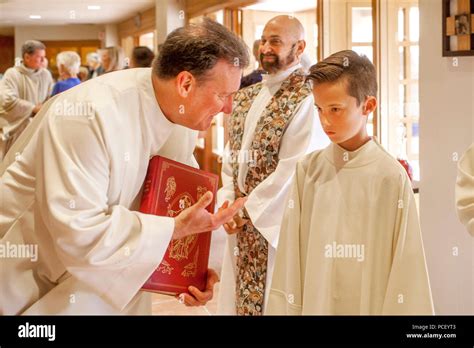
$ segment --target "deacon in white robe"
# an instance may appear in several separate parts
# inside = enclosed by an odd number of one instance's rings
[[[298,163],[291,193],[286,201],[286,207],[266,314],[319,314],[326,315],[413,314],[420,315],[433,314],[433,305],[416,205],[410,181],[403,167],[394,159],[374,140],[371,140],[352,153],[333,143],[326,149],[306,156]]]
[[[458,173],[455,192],[456,198],[457,213],[460,220],[466,227],[469,233],[474,237],[474,142],[466,151],[459,161],[458,164]]]
[[[41,68],[36,70],[27,67],[21,63],[21,65],[8,69],[0,83],[0,162],[5,155],[10,147],[26,127],[31,119],[30,116],[33,116],[35,107],[44,103],[51,94],[54,83],[50,72],[46,69]]]
[[[277,245],[284,208],[283,202],[287,196],[297,160],[302,156],[316,150],[326,147],[330,141],[322,130],[321,125],[316,115],[313,98],[310,94],[297,108],[294,116],[282,138],[279,154],[279,160],[276,170],[256,187],[247,197],[245,207],[253,224],[268,242],[268,268],[266,278],[266,284],[270,285],[273,269],[275,252]],[[263,75],[263,87],[253,102],[246,118],[242,143],[242,149],[240,153],[242,157],[250,150],[257,123],[273,95],[277,92],[284,80],[294,71],[302,67],[298,64],[278,74]],[[218,314],[236,315],[235,297],[236,275],[236,235],[228,235],[224,254],[218,298]],[[221,174],[223,186],[218,192],[217,199],[217,206],[221,206],[223,202],[228,201],[233,202],[235,198],[229,143],[224,154]],[[248,162],[243,159],[239,161],[238,181],[239,189],[245,193],[244,183],[248,170]],[[265,299],[268,299],[269,285],[265,291]]]
[[[0,189],[0,314],[146,314],[151,312],[150,295],[139,290],[159,264],[171,239],[215,229],[233,217],[243,205],[245,199],[237,200],[233,205],[217,214],[209,214],[204,208],[210,203],[212,195],[206,194],[194,205],[175,218],[154,216],[137,212],[149,160],[153,155],[161,155],[189,165],[196,165],[193,155],[198,130],[207,130],[216,114],[231,111],[232,95],[239,89],[242,67],[234,65],[236,56],[244,67],[248,62],[248,53],[240,39],[221,25],[206,19],[201,23],[180,28],[168,35],[153,69],[133,69],[111,73],[80,85],[55,97],[45,104],[36,118],[13,146],[1,168]],[[212,297],[212,287],[217,279],[215,273],[209,271],[207,287],[204,293],[190,286],[188,294],[182,294],[185,305],[202,305]],[[196,57],[196,51],[213,49],[216,53]],[[186,41],[187,45],[177,45],[174,40]],[[222,99],[208,92],[212,88]],[[206,82],[197,83],[205,74]],[[209,68],[203,70],[204,62]]]
[[[57,97],[40,116],[44,121],[24,150],[7,169],[0,181],[1,202],[0,235],[2,244],[12,248],[21,245],[38,246],[39,254],[34,257],[6,257],[1,260],[0,314],[79,314],[150,313],[149,295],[138,291],[161,259],[173,233],[174,225],[173,219],[143,214],[135,211],[139,204],[141,186],[145,177],[149,158],[153,155],[162,155],[189,165],[196,165],[193,155],[197,132],[168,122],[156,102],[152,86],[150,69],[134,69],[104,76],[99,82],[82,85]],[[34,219],[27,215],[29,210],[34,215]]]

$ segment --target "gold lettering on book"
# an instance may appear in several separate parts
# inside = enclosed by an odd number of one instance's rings
[[[167,261],[163,260],[158,269],[159,272],[160,270],[163,274],[167,274],[166,273],[170,275],[173,270],[173,268]]]
[[[174,177],[170,176],[167,180],[165,191],[166,195],[165,200],[167,203],[172,197],[176,191],[177,185]]]
[[[197,264],[199,253],[199,247],[198,247],[195,253],[193,260],[194,261],[190,263],[185,266],[183,272],[180,274],[184,277],[194,277],[196,276],[197,268]]]

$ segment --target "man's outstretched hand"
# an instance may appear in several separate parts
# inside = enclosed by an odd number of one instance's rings
[[[185,237],[192,234],[215,230],[233,218],[244,205],[246,201],[246,198],[240,198],[234,201],[232,205],[219,210],[216,214],[212,214],[207,211],[206,208],[212,201],[213,197],[212,193],[208,191],[203,195],[199,201],[192,206],[182,211],[175,219],[175,229],[173,235],[173,239],[177,239]]]
[[[208,269],[206,288],[203,293],[195,287],[191,286],[188,289],[189,293],[183,293],[178,296],[179,301],[187,306],[200,306],[204,305],[213,298],[213,288],[215,283],[219,282],[219,278],[216,272],[212,269]]]

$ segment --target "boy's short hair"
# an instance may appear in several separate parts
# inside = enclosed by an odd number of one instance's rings
[[[329,82],[341,81],[346,78],[347,84],[347,90],[348,94],[356,98],[358,106],[365,101],[367,96],[372,96],[376,97],[377,93],[377,85],[376,70],[374,66],[366,56],[362,56],[351,50],[345,50],[333,54],[325,59],[312,66],[309,71],[308,80],[312,81],[313,85]]]

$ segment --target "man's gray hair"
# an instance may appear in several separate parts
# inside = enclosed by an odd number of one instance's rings
[[[229,64],[243,69],[249,64],[249,54],[248,49],[244,42],[236,35],[220,24],[205,17],[202,23],[189,25],[175,30],[169,34],[165,41],[160,48],[159,55],[153,63],[153,71],[159,77],[165,79],[173,78],[183,71],[187,71],[193,74],[197,80],[202,81],[206,79],[206,73],[214,67],[219,60],[223,59]]]
[[[45,45],[41,42],[36,40],[28,40],[22,45],[21,50],[22,56],[23,58],[25,54],[29,54],[30,55],[34,54],[36,50],[44,50],[46,49]]]

